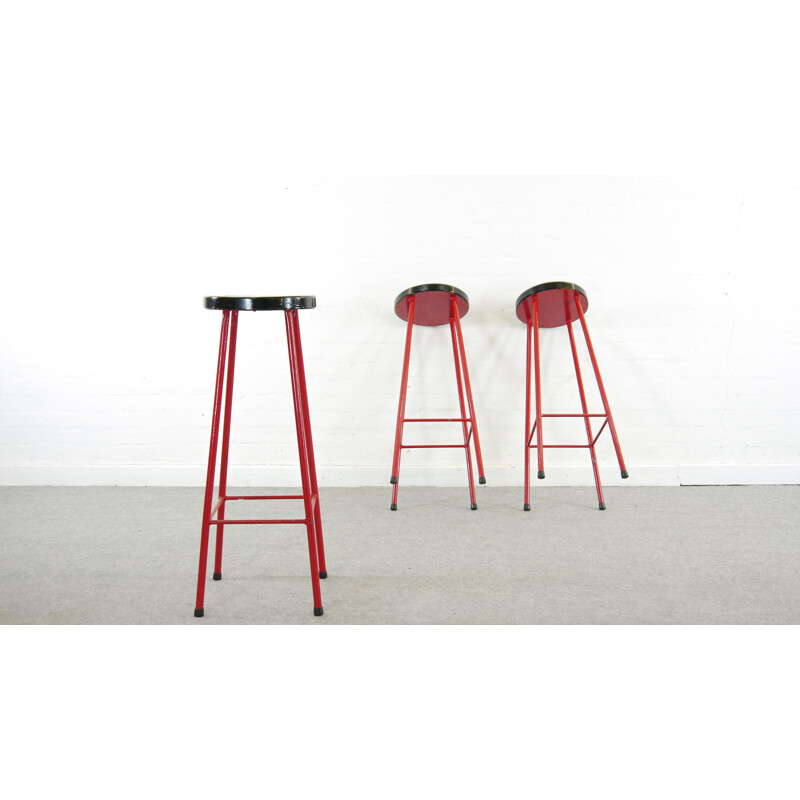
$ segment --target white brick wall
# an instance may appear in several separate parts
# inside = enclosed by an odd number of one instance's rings
[[[588,321],[631,477],[630,484],[800,482],[800,341],[795,306],[800,294],[800,185],[741,178],[341,178],[263,183],[211,175],[190,184],[168,181],[158,194],[134,193],[122,210],[107,202],[100,184],[84,186],[74,204],[64,197],[21,198],[8,210],[4,289],[0,298],[0,482],[7,484],[200,484],[204,480],[220,314],[201,307],[206,293],[315,293],[318,309],[300,313],[319,475],[323,485],[388,484],[405,330],[392,311],[395,294],[414,283],[451,282],[468,292],[472,307],[463,324],[488,482],[521,486],[525,329],[513,313],[517,294],[537,282],[570,279],[589,292]],[[250,484],[297,484],[296,455],[282,314],[241,314],[235,397],[231,481]],[[446,328],[415,328],[407,411],[424,416],[457,411],[449,333]],[[542,332],[545,411],[579,411],[566,330]],[[404,454],[403,482],[463,483],[463,453],[438,450]],[[549,451],[546,456],[549,483],[592,483],[586,451]],[[598,443],[602,477],[609,486],[620,482],[609,436]],[[418,441],[442,441],[443,433],[419,426]],[[563,433],[582,443],[580,421]],[[588,359],[583,374],[592,389]]]

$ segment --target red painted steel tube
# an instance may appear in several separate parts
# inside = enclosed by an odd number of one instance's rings
[[[312,494],[318,498],[314,506],[316,546],[320,574],[320,578],[327,578],[325,559],[319,493],[316,469],[308,399],[299,321],[299,314],[295,311],[293,321],[300,391],[303,407],[308,453],[310,483]]]
[[[628,475],[624,461],[610,408],[602,380],[583,311],[579,298],[579,293],[575,292],[575,302],[590,357],[595,374],[605,413],[608,419],[609,427],[617,456],[622,477],[627,479]]]
[[[210,526],[210,514],[213,496],[218,438],[222,399],[222,394],[230,311],[224,309],[222,319],[215,388],[210,441],[201,535],[201,541],[195,611],[195,616],[203,616],[204,610],[203,604],[207,565],[208,545]]]
[[[452,296],[451,302],[450,327],[454,358],[455,372],[461,413],[462,417],[466,417],[466,411],[459,359],[459,351],[455,323],[458,318],[458,310],[456,304],[455,296]],[[468,442],[468,433],[467,422],[463,421],[462,427],[467,468],[468,482],[471,506],[474,510],[477,506],[475,491],[471,454]]]
[[[469,418],[407,418],[402,421],[405,422],[465,422],[470,421]]]
[[[217,501],[212,508],[210,512],[210,519],[214,519],[216,514],[219,509],[225,502],[228,498],[224,497],[220,497]]]
[[[261,496],[248,495],[244,496],[227,496],[224,500],[266,500],[283,499],[302,500],[304,495],[277,495]]]
[[[292,317],[297,315],[297,309],[284,310],[295,417],[305,513],[314,605],[314,615],[322,615],[322,607],[319,577],[319,565],[317,553],[314,515],[308,458],[308,447],[306,437],[306,429],[299,371],[294,322]]]
[[[393,486],[391,508],[396,510],[399,486],[400,455],[403,431],[403,423],[405,411],[407,386],[415,305],[415,296],[411,295],[408,306],[408,314],[407,331],[402,374],[395,443],[392,468],[391,482]]]
[[[587,435],[588,447],[590,451],[591,460],[596,486],[599,506],[601,510],[605,508],[605,504],[602,489],[594,445],[593,437],[586,399],[572,325],[572,323],[568,318],[567,325],[577,382]]]
[[[605,418],[605,420],[603,424],[598,431],[594,438],[593,443],[595,445],[600,436],[602,432],[605,428],[608,422],[608,418]]]
[[[469,446],[466,444],[453,444],[443,445],[402,445],[400,449],[425,449],[448,448],[464,448]]]
[[[219,507],[218,520],[224,519],[225,509],[224,498],[227,491],[228,458],[229,452],[235,360],[238,325],[238,311],[234,309],[231,314],[228,351],[228,360],[222,435],[222,447],[220,463],[219,497],[222,501]],[[223,528],[220,524],[217,528],[215,547],[215,563],[213,576],[215,580],[221,579],[221,572],[223,541]]]
[[[524,479],[524,510],[530,510],[530,442],[533,435],[531,428],[531,375],[532,321],[529,320],[526,327],[527,340],[526,359],[526,381],[525,404],[525,438]]]
[[[479,439],[477,422],[470,382],[463,336],[457,309],[457,302],[455,296],[451,296],[451,308],[453,311],[459,349],[461,357],[466,395],[472,422],[472,428],[474,435],[475,456],[477,461],[479,480],[482,484],[486,482]]]
[[[209,521],[211,525],[217,525],[218,529],[226,525],[261,524],[306,524],[306,519],[299,519],[294,518],[290,519],[236,519],[214,520]]]
[[[574,414],[576,413],[561,414],[550,413],[540,415],[544,418],[552,417],[550,418],[592,418],[590,417],[606,418],[606,415],[597,413],[595,414]]]
[[[541,399],[541,381],[539,335],[539,295],[535,294],[533,301],[533,316],[534,350],[535,388],[536,420],[537,451],[538,471],[538,478],[544,478],[544,460],[543,453]]]

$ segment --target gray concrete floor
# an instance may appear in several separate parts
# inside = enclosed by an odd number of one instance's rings
[[[479,486],[479,510],[470,511],[466,489],[402,486],[398,512],[389,511],[390,487],[381,488],[323,489],[320,494],[329,578],[322,581],[323,617],[314,617],[304,526],[234,526],[227,528],[222,581],[212,581],[210,559],[204,619],[193,618],[203,490],[196,488],[50,487],[1,487],[0,498],[4,523],[0,538],[3,573],[0,589],[0,624],[503,624],[800,624],[800,486],[684,487],[611,487],[606,490],[607,511],[598,511],[593,488],[533,488],[533,510],[524,513],[520,488]],[[231,505],[232,516],[245,505],[250,514],[302,516],[302,503],[274,501]]]

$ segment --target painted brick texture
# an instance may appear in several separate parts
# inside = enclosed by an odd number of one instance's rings
[[[388,484],[406,325],[393,314],[393,297],[410,285],[434,281],[456,284],[472,301],[463,326],[488,482],[522,485],[525,330],[513,311],[518,293],[543,280],[572,280],[588,290],[587,318],[633,483],[797,482],[800,478],[800,336],[793,305],[800,292],[800,186],[740,178],[331,178],[253,186],[238,196],[185,198],[181,206],[155,197],[151,215],[170,214],[170,225],[152,225],[140,237],[115,223],[99,202],[90,237],[85,225],[58,227],[45,238],[23,225],[10,233],[13,263],[0,313],[0,478],[3,483],[200,484],[204,479],[220,314],[201,307],[204,294],[317,294],[317,310],[300,312],[318,467],[322,485]],[[261,312],[240,315],[230,481],[253,485],[294,485],[298,481],[283,319],[279,313]],[[407,413],[411,416],[456,415],[457,407],[449,329],[414,328]],[[544,411],[580,411],[565,328],[542,332]],[[403,481],[459,484],[465,481],[462,451],[420,451],[403,455]],[[590,484],[593,478],[585,450],[549,451],[546,458],[551,482]],[[458,425],[407,427],[407,442],[457,442]],[[38,295],[42,266],[66,251],[82,268],[48,275],[48,292]],[[604,432],[598,450],[604,482],[619,482],[610,438]],[[581,421],[548,424],[551,441],[584,441]],[[591,410],[601,411],[586,352],[580,349]]]

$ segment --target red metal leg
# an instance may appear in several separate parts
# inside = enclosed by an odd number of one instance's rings
[[[535,387],[536,419],[535,425],[536,431],[538,470],[537,478],[542,479],[545,477],[544,469],[542,429],[541,394],[540,361],[539,336],[539,315],[538,311],[539,301],[538,295],[535,295],[533,301],[533,316],[534,350]]]
[[[463,336],[460,324],[460,319],[457,310],[457,302],[454,295],[451,299],[451,314],[454,315],[454,319],[457,336],[458,345],[462,364],[467,400],[470,413],[472,437],[474,441],[475,453],[478,468],[479,480],[479,484],[486,484],[486,479],[484,473],[478,430],[469,376]]]
[[[396,510],[399,486],[399,471],[407,390],[408,375],[415,303],[415,298],[412,294],[409,302],[407,332],[402,375],[396,432],[392,471],[390,482],[393,486],[391,505],[391,510]]]
[[[567,325],[581,403],[585,424],[588,442],[596,486],[599,506],[600,510],[604,510],[606,506],[604,501],[596,456],[593,437],[590,420],[578,357],[573,330],[572,329],[572,322],[568,320]]]
[[[529,320],[527,326],[526,375],[525,414],[525,445],[524,468],[524,510],[530,511],[530,442],[532,434],[531,429],[531,375],[532,321]]]
[[[218,498],[219,504],[217,519],[224,520],[225,510],[225,497],[227,493],[227,479],[233,391],[236,347],[238,324],[238,311],[234,310],[231,313],[228,361],[225,396],[225,409],[223,417],[222,440],[222,446],[220,464],[220,474]],[[223,541],[223,525],[217,525],[215,548],[215,563],[213,575],[213,580],[221,580],[221,572]]]
[[[304,405],[301,386],[299,360],[295,330],[295,322],[293,318],[298,314],[297,309],[285,310],[285,318],[297,436],[304,505],[312,583],[314,606],[314,614],[319,617],[323,612],[319,579],[320,572],[316,544],[314,504],[319,500],[312,492],[308,459],[309,454],[304,413]]]
[[[590,357],[595,374],[605,413],[617,456],[622,478],[628,478],[628,474],[625,465],[608,401],[589,334],[582,307],[579,298],[577,291],[575,294],[575,302]]]
[[[204,613],[204,594],[207,564],[211,508],[213,496],[219,427],[222,403],[222,394],[229,327],[230,310],[223,311],[216,378],[207,474],[201,534],[201,541],[195,611],[195,617],[202,617]]]
[[[317,497],[314,509],[316,544],[319,567],[319,577],[323,579],[327,578],[325,560],[319,495],[308,400],[299,322],[299,316],[296,311],[292,317],[297,355],[297,361],[300,393],[302,398],[308,456],[310,485],[312,493]]]
[[[472,511],[477,509],[472,463],[469,442],[469,433],[461,374],[460,361],[455,322],[458,318],[458,311],[455,307],[455,298],[453,298],[451,309],[450,325],[455,367],[456,380],[459,399],[466,460],[471,507]]]

